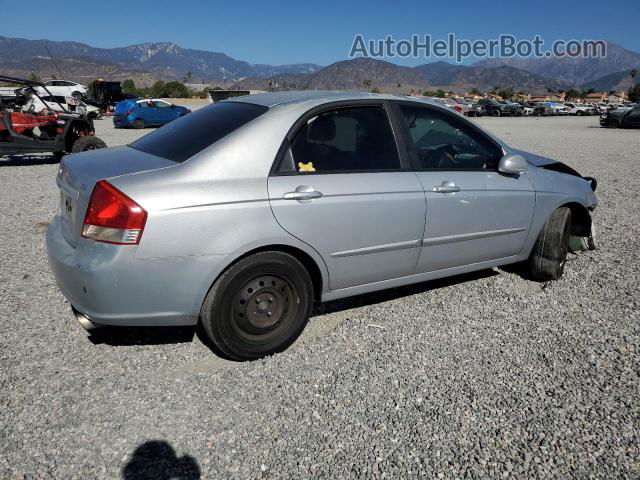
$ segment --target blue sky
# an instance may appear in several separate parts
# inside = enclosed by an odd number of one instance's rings
[[[502,33],[511,33],[520,38],[532,38],[539,33],[548,44],[557,39],[605,39],[640,53],[640,0],[610,0],[606,2],[563,0],[428,1],[325,0],[321,2],[307,1],[277,1],[208,2],[200,0],[108,1],[101,2],[31,1],[27,4],[14,0],[0,0],[2,19],[0,35],[33,39],[73,40],[100,47],[115,47],[150,41],[172,41],[184,47],[222,52],[235,58],[253,63],[276,64],[310,62],[326,65],[346,58],[356,34],[361,33],[367,38],[384,38],[388,33],[399,39],[408,38],[413,34],[431,34],[432,38],[445,38],[449,31],[469,40],[495,38]],[[391,60],[397,64],[414,65],[435,60],[423,59]]]

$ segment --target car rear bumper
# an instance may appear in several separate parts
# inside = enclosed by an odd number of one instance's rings
[[[106,244],[84,239],[74,248],[63,238],[60,217],[56,216],[50,225],[47,234],[47,247],[49,262],[59,288],[75,310],[93,325],[151,326],[195,325],[198,320],[201,304],[212,282],[212,261],[220,261],[223,257],[185,257],[165,259],[139,259],[135,257],[136,246]]]

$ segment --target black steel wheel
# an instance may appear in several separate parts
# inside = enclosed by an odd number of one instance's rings
[[[287,278],[273,275],[261,275],[252,279],[242,286],[235,295],[232,308],[233,326],[239,335],[250,340],[260,337],[264,339],[277,335],[279,329],[289,321],[296,310],[290,307],[290,302],[294,295],[295,289]]]
[[[72,149],[72,153],[76,153],[106,148],[108,147],[102,140],[97,137],[93,136],[83,136],[76,140],[73,145]]]
[[[221,352],[236,360],[252,360],[283,351],[293,343],[302,331],[308,320],[313,303],[313,286],[306,268],[294,257],[282,252],[262,252],[242,259],[223,273],[210,290],[201,308],[201,322],[208,337]]]
[[[145,123],[143,119],[139,118],[138,118],[134,120],[133,124],[134,128],[138,129],[142,129],[145,127]]]

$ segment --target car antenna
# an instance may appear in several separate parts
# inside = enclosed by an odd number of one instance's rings
[[[44,47],[49,55],[56,69],[60,75],[62,81],[63,80],[65,79],[65,77],[58,66],[58,65],[47,44],[45,43]]]
[[[60,75],[62,80],[66,79],[65,78],[57,64],[54,57],[51,52],[47,44],[45,42],[44,46],[56,69]],[[56,101],[56,102],[65,113],[69,113],[66,108],[61,105],[60,102]],[[43,84],[43,87],[52,99],[53,97],[50,91]],[[45,101],[45,105],[47,105],[46,103]]]

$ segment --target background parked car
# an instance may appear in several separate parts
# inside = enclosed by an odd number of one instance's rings
[[[87,94],[87,87],[81,84],[75,82],[64,80],[50,80],[44,83],[46,90],[42,87],[35,87],[40,95],[59,95],[67,97],[71,97],[80,98]]]
[[[457,103],[458,102],[452,101],[447,101],[448,99],[436,97],[426,97],[428,98],[439,105],[440,105],[448,109],[457,113],[462,113],[462,109],[459,105],[456,109]]]
[[[188,108],[176,105],[161,99],[143,99],[141,100],[126,100],[117,104],[113,118],[114,127],[119,128],[126,127],[143,128],[149,126],[161,126],[174,120],[191,112]]]
[[[600,123],[602,127],[625,128],[640,128],[640,107],[636,107],[632,109],[618,109],[602,113],[600,117]]]
[[[502,104],[506,105],[506,107],[509,111],[512,116],[520,116],[524,115],[524,109],[522,105],[518,103],[512,102],[508,100],[503,100]]]
[[[480,117],[486,114],[484,107],[480,105],[477,103],[471,103],[473,104],[469,104],[469,109],[467,113],[467,116],[472,117]]]
[[[468,111],[468,107],[465,103],[461,102],[454,98],[450,97],[442,99],[447,106],[458,113],[462,114],[466,114]]]
[[[574,115],[581,116],[586,115],[590,115],[594,113],[593,108],[588,106],[584,104],[580,104],[571,102],[565,102],[564,104],[569,110],[569,114]]]
[[[535,111],[535,104],[534,104],[530,102],[521,102],[521,104],[523,108],[523,115],[528,116],[534,115]]]
[[[497,101],[493,99],[486,99],[482,99],[477,103],[485,109],[486,113],[490,116],[494,116],[509,115],[509,111],[505,109],[505,106],[501,104]]]
[[[550,110],[553,115],[568,115],[569,113],[569,108],[562,104],[555,102],[547,102],[549,105]]]
[[[68,97],[56,95],[51,96],[45,95],[46,96],[41,96],[42,100],[46,103],[51,110],[58,112],[63,112],[65,108],[68,111],[73,112],[83,108],[85,114],[90,118],[94,120],[98,119],[102,117],[102,113],[100,109],[94,106],[88,105],[81,100],[79,100],[73,97]]]
[[[462,99],[455,97],[450,98],[462,109],[459,113],[461,113],[468,116],[470,107],[470,105]],[[454,104],[454,108],[455,110],[455,106]]]

